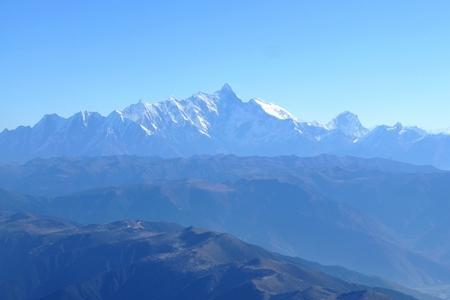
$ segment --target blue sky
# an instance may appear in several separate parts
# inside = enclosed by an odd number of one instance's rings
[[[0,0],[0,128],[13,128],[20,124],[33,124],[45,113],[56,113],[67,116],[81,110],[97,111],[106,114],[115,109],[120,109],[142,98],[149,101],[162,100],[172,96],[184,98],[198,91],[215,91],[227,81],[242,99],[259,97],[283,106],[301,119],[327,121],[341,111],[348,110],[357,113],[366,125],[401,122],[407,125],[415,124],[429,129],[450,128],[450,1],[391,1],[320,1],[80,1],[40,1]]]

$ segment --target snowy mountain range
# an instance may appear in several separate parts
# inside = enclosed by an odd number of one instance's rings
[[[433,134],[416,127],[405,127],[399,123],[392,126],[381,125],[369,130],[363,126],[356,115],[345,111],[327,124],[300,121],[285,109],[257,98],[243,102],[226,83],[220,90],[212,94],[200,92],[184,100],[172,98],[165,101],[150,104],[140,101],[120,111],[114,111],[107,116],[103,116],[95,112],[80,112],[68,118],[64,118],[55,114],[45,115],[35,126],[21,126],[13,130],[5,130],[0,133],[0,163],[20,162],[39,157],[118,155],[124,154],[168,157],[223,153],[242,155],[289,155],[310,156],[324,153],[386,158],[418,164],[430,164],[440,168],[450,169],[450,135],[445,133]]]

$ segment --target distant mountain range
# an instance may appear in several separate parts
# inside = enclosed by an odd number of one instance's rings
[[[338,265],[367,274],[376,275],[412,288],[430,289],[450,284],[450,223],[448,219],[450,187],[450,173],[426,166],[418,166],[382,159],[367,159],[326,155],[310,158],[300,158],[295,156],[275,157],[238,157],[230,155],[166,159],[123,156],[115,157],[36,159],[22,165],[8,165],[0,167],[0,193],[0,210],[23,211],[55,216],[86,224],[111,222],[124,219],[137,219],[176,222],[185,226],[193,225],[231,233],[249,242],[257,244],[279,253],[298,256],[329,265]],[[442,294],[448,298],[449,293],[446,289]],[[433,295],[442,293],[430,290]]]
[[[230,235],[191,227],[185,228],[174,224],[137,221],[120,221],[108,224],[82,226],[69,222],[22,213],[0,213],[0,299],[5,300],[39,299],[43,300],[60,299],[73,300],[156,299],[179,300],[184,299],[223,300],[303,300],[414,300],[410,296],[382,287],[370,287],[345,281],[328,273],[339,274],[343,277],[352,277],[354,281],[376,282],[376,280],[336,267],[325,267],[299,259],[282,256],[243,242]]]
[[[128,107],[121,111],[114,111],[106,117],[94,112],[80,112],[66,119],[54,114],[45,116],[33,127],[19,127],[13,130],[4,130],[0,135],[0,162],[23,162],[31,159],[64,156],[134,155],[173,157],[185,157],[198,154],[225,154],[274,156],[279,155],[288,155],[311,156],[321,154],[342,154],[366,157],[383,157],[416,164],[428,164],[444,169],[450,169],[450,135],[446,133],[433,134],[416,127],[407,127],[397,124],[393,126],[378,126],[372,129],[365,128],[360,122],[357,116],[349,112],[344,112],[327,124],[323,124],[300,121],[283,108],[256,98],[246,102],[238,98],[228,84],[214,94],[198,93],[184,100],[171,99],[161,102],[150,104],[141,101]]]

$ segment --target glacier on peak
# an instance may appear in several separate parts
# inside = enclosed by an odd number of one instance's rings
[[[263,111],[269,115],[278,119],[283,120],[289,119],[296,120],[296,119],[292,114],[282,107],[275,104],[269,103],[263,100],[258,98],[254,98],[249,101],[249,102],[254,103],[260,107]]]
[[[68,118],[64,118],[54,114],[44,116],[35,126],[21,126],[14,130],[5,130],[0,133],[0,162],[21,162],[38,157],[112,155],[124,154],[141,155],[153,155],[165,157],[186,156],[198,154],[275,155],[290,155],[311,156],[325,153],[353,155],[365,157],[383,157],[409,162],[433,165],[444,168],[450,168],[448,157],[450,150],[450,135],[446,134],[434,135],[416,127],[406,127],[400,124],[390,126],[382,125],[369,130],[362,125],[357,115],[347,111],[338,115],[326,125],[316,122],[300,121],[287,110],[279,106],[257,98],[246,101],[242,101],[227,83],[221,89],[211,93],[199,92],[185,99],[170,98],[160,102],[148,103],[142,100],[123,109],[114,111],[105,117],[95,112],[80,112]]]

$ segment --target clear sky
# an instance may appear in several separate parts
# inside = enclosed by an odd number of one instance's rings
[[[242,99],[259,97],[285,107],[300,119],[326,122],[339,112],[349,110],[358,114],[365,125],[392,124],[399,121],[407,125],[415,124],[429,129],[450,128],[450,1],[373,0],[238,1],[122,1],[0,0],[0,129],[33,124],[45,113],[57,113],[65,117],[81,110],[98,111],[105,114],[143,99],[150,101],[162,100],[172,96],[184,98],[198,91],[216,91],[227,81]]]

